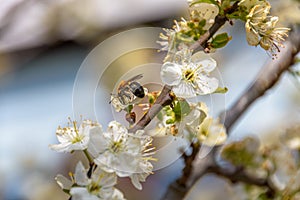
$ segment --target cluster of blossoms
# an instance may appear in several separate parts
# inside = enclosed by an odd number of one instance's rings
[[[170,56],[180,50],[192,44],[200,38],[204,34],[207,32],[214,22],[215,17],[219,14],[219,8],[217,5],[209,3],[199,3],[189,2],[189,7],[190,19],[188,20],[182,18],[180,22],[174,21],[175,25],[174,25],[173,29],[163,29],[165,32],[165,34],[161,33],[160,38],[161,40],[157,42],[162,46],[161,51],[168,51],[168,55],[165,59],[166,61],[169,60]]]
[[[152,138],[143,134],[145,131],[138,131],[134,134],[128,132],[126,128],[116,121],[109,123],[107,131],[103,131],[101,125],[85,119],[78,128],[75,120],[70,127],[58,128],[56,133],[59,144],[50,145],[50,148],[58,152],[72,152],[78,150],[83,151],[89,160],[90,164],[90,168],[86,169],[81,162],[77,163],[75,174],[71,174],[71,181],[61,175],[55,177],[58,183],[64,191],[71,195],[73,200],[89,199],[98,200],[112,199],[119,200],[124,199],[123,194],[114,187],[117,182],[117,177],[129,177],[134,185],[137,189],[142,189],[141,182],[145,181],[146,177],[152,173],[153,165],[148,161],[155,160],[152,156],[154,153],[152,145]]]
[[[141,184],[153,172],[153,166],[150,161],[154,161],[154,147],[152,147],[152,137],[172,136],[185,138],[191,142],[212,146],[224,144],[227,138],[226,130],[223,124],[208,114],[208,109],[204,103],[192,103],[188,100],[203,95],[209,95],[215,93],[224,93],[228,89],[219,87],[218,79],[209,75],[217,68],[217,62],[207,54],[213,50],[225,46],[231,38],[225,32],[215,36],[207,37],[202,47],[206,53],[192,50],[191,46],[210,31],[218,16],[229,20],[238,18],[245,21],[247,40],[250,45],[254,46],[258,45],[275,55],[287,35],[289,28],[276,28],[277,17],[269,16],[270,4],[264,0],[188,0],[190,17],[189,21],[183,18],[180,22],[175,21],[174,29],[164,29],[167,34],[161,34],[159,43],[168,53],[161,68],[160,75],[162,82],[170,88],[171,103],[164,106],[155,118],[157,123],[155,128],[147,131],[148,135],[141,129],[132,134],[126,127],[115,121],[109,123],[107,130],[103,131],[102,126],[98,123],[86,120],[79,125],[74,121],[67,127],[57,129],[56,133],[59,144],[50,145],[51,149],[61,152],[83,151],[89,161],[90,166],[86,168],[82,163],[78,162],[74,173],[70,173],[70,180],[61,175],[56,176],[56,181],[63,190],[72,196],[72,200],[88,199],[93,200],[123,200],[124,196],[121,191],[115,188],[118,177],[129,177],[133,185],[138,189],[143,189]],[[145,97],[149,99],[145,104],[147,110],[152,108],[161,91],[150,92],[137,81],[144,75],[140,74],[126,81],[122,81],[118,86],[117,93],[111,96],[111,104],[117,112],[125,111],[127,120],[132,127],[135,123],[136,115],[134,107],[145,101]],[[265,176],[272,174],[273,179],[277,179],[274,159],[265,159],[271,155],[263,157],[261,152],[259,156],[254,155],[259,152],[259,143],[249,138],[242,141],[234,142],[223,147],[221,157],[225,162],[237,166],[252,166],[263,169]],[[230,13],[225,13],[233,7],[238,4],[237,10]]]
[[[254,46],[260,45],[264,49],[270,52],[272,56],[276,56],[276,52],[280,51],[279,47],[283,47],[283,43],[285,39],[288,35],[289,28],[279,27],[275,27],[279,19],[278,17],[269,15],[271,6],[269,2],[265,1],[253,0],[242,0],[239,5],[248,8],[249,12],[246,18],[246,22],[245,24],[247,40],[249,45]]]
[[[224,146],[221,151],[221,158],[233,165],[242,168],[246,171],[248,175],[259,178],[268,180],[269,183],[277,193],[271,198],[275,200],[290,199],[299,199],[300,195],[300,183],[299,178],[300,174],[299,165],[299,151],[300,147],[299,142],[299,127],[295,127],[287,130],[284,134],[281,135],[282,144],[279,141],[266,145],[261,144],[258,138],[250,136],[238,141],[234,141]],[[238,198],[241,199],[242,196],[246,196],[242,199],[270,199],[266,194],[265,188],[254,186],[249,186],[239,187],[242,185],[238,185],[233,187],[237,194],[239,194]]]

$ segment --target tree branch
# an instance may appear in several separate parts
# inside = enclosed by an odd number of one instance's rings
[[[299,29],[293,31],[286,43],[286,47],[280,54],[277,60],[269,63],[263,68],[249,89],[245,91],[235,104],[234,104],[226,111],[220,114],[221,119],[225,120],[225,127],[229,130],[233,124],[242,114],[255,100],[263,95],[268,89],[272,88],[279,79],[283,72],[289,68],[294,62],[294,58],[296,54],[300,51],[300,44]],[[190,180],[192,186],[199,179],[204,175],[208,173],[214,173],[218,175],[222,176],[234,182],[242,182],[259,186],[267,187],[271,196],[275,192],[270,183],[267,179],[259,179],[250,176],[239,170],[232,172],[223,171],[221,168],[217,167],[215,163],[213,165],[205,167],[200,173],[194,175],[193,180]],[[163,199],[169,200],[167,199],[178,200],[182,199],[188,191],[189,186],[181,187],[178,183],[174,182],[168,189]],[[208,156],[215,156],[217,151],[218,147],[214,147],[211,154]],[[187,175],[190,177],[193,168],[188,168],[192,170],[188,174],[187,172],[183,173],[183,177]],[[178,180],[188,180],[182,177]]]
[[[246,183],[247,184],[254,185],[267,188],[268,189],[267,194],[274,198],[275,194],[276,194],[276,190],[268,179],[269,178],[261,178],[255,177],[251,175],[247,174],[243,167],[237,168],[233,171],[229,171],[220,167],[216,165],[215,166],[211,166],[207,168],[206,173],[212,173],[219,176],[227,179],[231,181],[230,182],[234,184],[238,182]]]
[[[157,98],[155,102],[149,110],[143,116],[135,126],[130,129],[129,128],[129,132],[133,132],[134,133],[138,130],[144,129],[151,121],[160,111],[163,107],[171,104],[175,97],[171,92],[172,87],[165,85],[162,90],[160,94]]]
[[[274,60],[270,62],[264,67],[263,67],[258,75],[254,80],[255,80],[249,88],[245,91],[243,93],[233,105],[228,109],[221,114],[221,119],[224,119],[224,124],[226,128],[228,133],[229,133],[232,126],[247,109],[252,103],[260,97],[264,95],[266,91],[274,86],[277,82],[281,76],[283,72],[289,68],[294,62],[294,56],[298,53],[300,49],[300,45],[299,30],[295,30],[290,36],[287,42],[286,41],[286,46],[283,50],[279,55],[278,59]]]

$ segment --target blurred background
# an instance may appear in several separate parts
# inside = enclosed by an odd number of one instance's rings
[[[57,153],[50,150],[47,145],[56,143],[55,131],[58,125],[66,125],[68,116],[73,116],[72,101],[73,86],[77,72],[81,64],[92,49],[101,42],[113,35],[132,28],[141,27],[172,27],[174,19],[179,19],[187,14],[187,5],[185,0],[83,0],[1,0],[0,5],[0,141],[0,199],[7,200],[43,200],[53,199],[62,200],[68,198],[55,183],[54,178],[59,172],[65,175],[70,171],[74,171],[76,160],[80,159],[82,155],[78,154],[70,155]],[[264,141],[269,141],[279,135],[286,127],[300,123],[300,103],[299,84],[292,76],[285,74],[277,85],[251,107],[239,121],[233,129],[232,139],[240,138],[248,134],[255,134]],[[246,89],[263,65],[271,59],[262,49],[248,46],[245,37],[243,23],[235,23],[234,27],[224,27],[234,39],[227,46],[213,55],[217,61],[223,83],[230,91],[224,96],[216,96],[213,107],[212,114],[216,116],[236,100],[241,93]],[[147,179],[143,190],[139,191],[129,184],[127,179],[121,180],[118,187],[124,192],[127,199],[159,199],[165,191],[168,184],[175,180],[180,173],[183,164],[180,159],[171,165],[158,171]],[[104,89],[97,98],[101,99],[103,92],[108,96],[114,87],[112,80],[117,80],[138,63],[148,62],[150,57],[155,57],[156,62],[161,63],[164,55],[148,49],[123,56],[111,65],[122,67],[122,71],[115,68],[99,82]],[[218,199],[227,195],[229,200],[232,192],[225,181],[219,181],[212,177],[205,177],[196,186],[187,199]],[[282,17],[285,22],[292,21],[299,21],[299,4],[295,4],[290,1],[274,1],[274,12],[280,8]],[[100,110],[101,119],[109,121],[111,116]],[[207,192],[213,187],[219,187],[213,193]],[[121,45],[128,45],[125,40]],[[95,105],[100,109],[102,105]],[[158,69],[152,72],[157,73]]]

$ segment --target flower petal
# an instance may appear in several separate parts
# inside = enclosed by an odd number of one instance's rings
[[[246,31],[246,37],[248,44],[252,46],[256,46],[258,45],[260,40],[259,41],[259,36],[258,32],[253,29],[249,23],[249,21],[247,21],[245,25]]]
[[[104,152],[107,148],[108,142],[105,138],[102,131],[101,127],[94,127],[94,128],[90,130],[90,141],[88,145],[88,151],[93,157],[97,157],[99,153],[100,153]]]
[[[192,56],[191,60],[193,61],[197,68],[200,65],[202,65],[202,67],[200,67],[198,71],[204,72],[208,73],[212,71],[216,68],[217,64],[216,61],[207,54],[201,51],[196,53]]]
[[[195,90],[192,85],[184,81],[183,80],[180,84],[173,87],[173,91],[177,97],[185,98],[189,98],[194,97],[197,95]]]
[[[112,196],[112,200],[125,200],[123,193],[119,190],[115,188]]]
[[[87,188],[83,187],[73,187],[70,191],[71,196],[72,194],[72,200],[100,200],[97,196],[93,195],[88,192]]]
[[[179,84],[182,77],[182,72],[181,68],[178,64],[169,62],[165,62],[167,63],[164,63],[161,69],[160,75],[162,80],[165,84],[173,86],[173,85],[177,85]]]
[[[87,172],[82,163],[82,162],[79,161],[76,166],[74,177],[76,183],[81,186],[85,186],[89,183],[88,182]]]
[[[210,94],[214,92],[218,87],[219,83],[218,79],[214,78],[210,78],[206,76],[200,76],[196,81],[198,88],[197,93],[200,94]]]
[[[73,184],[72,181],[71,181],[64,176],[60,174],[58,174],[55,178],[55,179],[57,183],[61,188],[66,190],[70,190]]]

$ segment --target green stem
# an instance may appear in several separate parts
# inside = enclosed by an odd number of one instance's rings
[[[86,148],[84,151],[83,149],[83,151],[89,162],[91,164],[94,162],[92,157],[91,156],[88,152]]]

